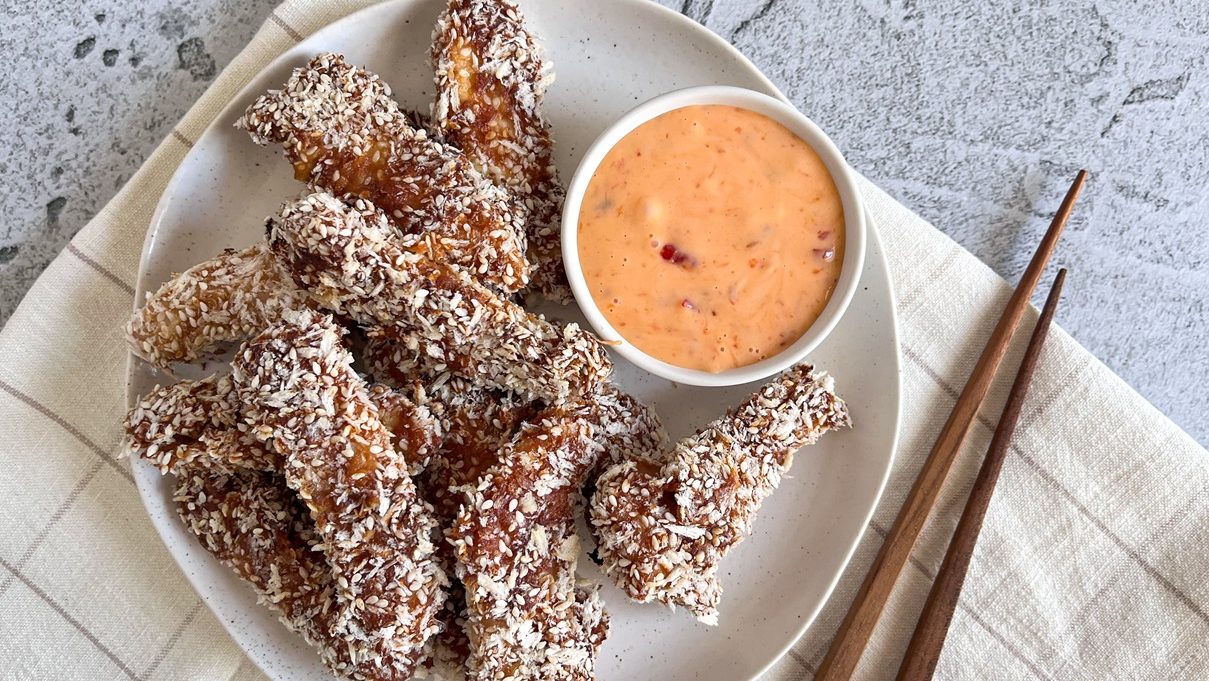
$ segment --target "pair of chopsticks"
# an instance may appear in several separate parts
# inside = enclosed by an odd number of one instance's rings
[[[1084,184],[1087,171],[1080,170],[1009,301],[933,447],[816,674],[815,681],[842,681],[850,678],[943,485],[954,460],[985,397]],[[1023,359],[986,456],[938,574],[930,592],[897,677],[899,681],[926,681],[932,677],[963,585],[969,562],[1029,385],[1035,364],[1057,306],[1066,272],[1061,269],[1054,282]]]

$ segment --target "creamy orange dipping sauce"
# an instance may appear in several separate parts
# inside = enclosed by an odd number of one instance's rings
[[[579,213],[578,247],[583,273],[598,308],[625,340],[649,355],[680,367],[716,372],[747,365],[777,354],[802,336],[824,309],[838,280],[844,247],[844,218],[840,196],[824,164],[811,147],[785,127],[762,114],[731,106],[703,105],[676,109],[643,124],[624,137],[606,156],[591,179]]]

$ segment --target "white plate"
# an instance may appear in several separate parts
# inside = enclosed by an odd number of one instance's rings
[[[900,399],[899,355],[889,278],[879,239],[871,225],[868,254],[860,288],[841,324],[809,359],[832,373],[851,408],[855,429],[832,434],[798,455],[790,477],[764,507],[754,535],[729,555],[724,564],[720,627],[698,625],[687,613],[629,603],[610,585],[603,591],[614,625],[600,656],[601,679],[731,681],[754,678],[782,655],[812,621],[835,585],[875,507],[891,466],[897,437]],[[260,239],[263,218],[300,190],[279,150],[259,148],[231,124],[259,92],[282,85],[292,69],[320,50],[338,51],[384,76],[403,105],[427,111],[433,84],[427,60],[430,35],[443,0],[398,0],[375,6],[330,25],[284,54],[251,82],[195,144],[168,185],[147,236],[137,299],[170,276],[228,247],[242,247]],[[580,153],[607,125],[636,104],[662,92],[693,85],[730,84],[783,96],[750,62],[720,38],[682,16],[645,0],[612,1],[520,0],[531,24],[544,42],[558,74],[545,106],[559,142],[557,161],[565,179],[571,176]],[[272,678],[296,681],[330,678],[310,650],[255,601],[252,591],[203,551],[180,523],[170,501],[170,485],[149,465],[136,460],[134,474],[150,516],[167,547],[212,611],[254,662]],[[671,385],[619,361],[618,382],[657,408],[675,437],[686,435],[750,393],[754,386],[706,389]],[[129,399],[166,379],[133,360],[129,377]],[[580,561],[584,578],[600,578],[590,560]]]

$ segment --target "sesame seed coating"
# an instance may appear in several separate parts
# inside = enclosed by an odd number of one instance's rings
[[[327,193],[316,193],[284,205],[278,218],[270,222],[269,243],[301,287],[323,306],[353,320],[375,333],[406,339],[409,350],[422,352],[428,360],[447,366],[449,372],[472,380],[477,385],[502,389],[527,397],[556,403],[591,391],[611,373],[612,365],[601,342],[574,324],[559,326],[494,293],[463,272],[402,248],[381,211],[362,199],[350,205]]]
[[[436,616],[445,600],[446,577],[434,557],[436,523],[430,507],[420,499],[408,472],[404,453],[394,449],[394,438],[384,425],[366,385],[351,367],[351,357],[341,341],[342,331],[328,318],[309,312],[285,314],[285,321],[244,345],[233,362],[234,383],[252,433],[270,443],[284,459],[284,479],[309,508],[337,586],[338,614],[332,628],[361,660],[366,655],[409,675],[428,655],[426,643],[440,629]]]
[[[609,382],[601,385],[591,399],[584,402],[581,413],[592,429],[591,439],[602,452],[602,458],[590,478],[593,483],[605,467],[640,455],[658,458],[665,457],[671,447],[669,438],[657,413],[650,407],[624,391],[614,383]]]
[[[523,430],[525,421],[540,421],[555,412],[538,412],[542,405],[519,399],[514,394],[477,388],[466,380],[451,375],[440,366],[383,338],[371,338],[364,349],[363,359],[377,380],[404,383],[417,377],[427,379],[434,412],[445,425],[446,438],[441,452],[418,482],[426,498],[432,502],[442,523],[454,523],[464,502],[465,490],[483,478],[492,468],[504,465],[509,443]],[[593,478],[609,461],[620,461],[635,453],[663,452],[669,449],[667,436],[655,412],[608,381],[579,402],[561,404],[560,416],[587,430],[587,438],[575,447],[586,447],[585,454],[597,461],[581,475],[589,489]],[[451,619],[452,627],[442,634],[437,646],[452,652],[452,659],[465,661],[470,647],[470,636],[458,636],[470,616],[463,605]],[[583,590],[575,592],[582,603],[575,608],[588,608],[592,597]],[[462,589],[451,589],[450,604],[464,597]],[[578,488],[568,497],[578,504],[581,497]],[[537,671],[517,672],[523,679]],[[511,505],[498,500],[502,508]]]
[[[432,458],[441,447],[444,437],[441,423],[432,412],[427,394],[417,382],[408,387],[411,393],[410,398],[403,389],[397,390],[381,384],[370,385],[368,389],[369,400],[378,408],[379,418],[385,428],[394,436],[393,445],[397,451],[406,453],[409,473],[413,478],[429,466]]]
[[[734,411],[678,444],[669,459],[664,463],[639,455],[611,467],[599,478],[590,511],[604,570],[633,599],[644,602],[658,600],[670,605],[683,605],[704,623],[717,624],[717,606],[722,590],[717,573],[720,559],[749,533],[762,501],[776,488],[798,449],[815,442],[826,430],[851,425],[845,403],[835,394],[832,378],[805,364],[792,368],[762,388]]]
[[[241,422],[238,399],[230,376],[212,376],[194,381],[187,380],[165,387],[157,387],[138,401],[128,414],[125,423],[125,454],[150,460],[163,473],[176,473],[182,465],[194,463],[194,467],[213,462],[260,471],[280,470],[281,460],[277,453],[247,433],[247,428]]]
[[[176,474],[176,503],[185,526],[197,536],[203,547],[253,586],[263,604],[278,611],[283,622],[317,648],[326,664],[336,673],[349,679],[411,679],[411,665],[360,655],[331,629],[338,609],[332,573],[324,559],[309,512],[280,475],[282,460],[275,449],[251,436],[240,415],[241,406],[230,376],[213,376],[153,390],[130,411],[126,423],[126,452],[152,461],[162,472]],[[439,446],[439,425],[424,404],[417,405],[402,393],[377,384],[368,390],[397,443],[430,452]],[[456,678],[432,672],[430,678]]]
[[[434,31],[432,51],[437,96],[433,107],[434,121],[441,137],[461,149],[487,177],[509,191],[527,227],[528,253],[534,267],[529,289],[564,305],[572,300],[562,263],[560,228],[564,192],[553,158],[553,138],[542,111],[545,89],[554,80],[552,71],[518,7],[510,0],[450,0]]]
[[[203,547],[254,588],[261,604],[277,612],[282,622],[316,648],[328,668],[342,677],[362,681],[404,681],[411,678],[410,671],[395,665],[384,665],[370,656],[361,656],[331,631],[337,616],[336,585],[321,552],[316,549],[317,539],[306,509],[278,475],[216,464],[182,464],[178,470],[174,499],[179,514],[187,529],[197,536]]]
[[[431,139],[424,130],[413,128],[379,76],[347,63],[342,55],[321,52],[302,68],[295,69],[283,90],[270,92],[255,100],[238,123],[259,145],[282,144],[299,180],[336,194],[363,197],[380,206],[403,233],[408,246],[474,273],[482,282],[507,292],[517,291],[528,283],[529,273],[523,224],[505,192],[482,176],[459,150]]]
[[[597,462],[600,450],[590,444],[590,427],[568,404],[545,410],[526,423],[500,452],[499,462],[475,483],[462,489],[466,499],[449,535],[457,554],[458,574],[466,590],[468,632],[472,650],[468,662],[469,678],[480,681],[594,679],[596,654],[608,631],[608,619],[596,589],[579,586],[574,575],[579,548],[574,526],[575,509],[581,484]]]
[[[611,622],[597,587],[577,580],[577,518],[587,514],[606,573],[635,600],[685,606],[703,622],[716,623],[721,592],[718,564],[751,530],[758,509],[789,468],[795,451],[850,419],[828,376],[802,364],[784,373],[726,416],[673,446],[654,411],[609,381],[612,364],[601,341],[576,325],[551,322],[516,303],[529,292],[563,304],[573,300],[562,269],[560,227],[564,191],[553,160],[553,137],[542,106],[553,71],[514,0],[447,0],[430,48],[437,92],[430,117],[400,108],[382,78],[329,52],[293,72],[283,89],[259,96],[237,123],[260,145],[279,144],[308,192],[266,222],[266,241],[241,251],[229,250],[172,278],[133,316],[127,330],[134,353],[161,367],[204,359],[224,342],[246,341],[233,359],[233,373],[158,387],[140,399],[126,416],[124,450],[174,475],[177,512],[203,547],[253,587],[259,599],[313,647],[334,674],[357,681],[402,681],[413,678],[486,681],[591,681]]]
[[[433,409],[445,432],[445,451],[454,453],[454,460],[475,462],[470,469],[475,478],[497,457],[498,450],[513,434],[517,425],[535,415],[544,405],[504,391],[477,388],[470,381],[450,374],[447,366],[407,347],[398,337],[385,337],[371,333],[361,355],[370,374],[387,385],[404,385],[418,379],[427,381],[427,392]],[[599,465],[587,480],[592,483],[605,465],[623,461],[635,455],[662,456],[671,449],[669,439],[656,412],[610,381],[604,381],[590,394],[577,401],[576,412],[591,428],[591,441],[604,453]],[[446,474],[451,480],[468,475]]]
[[[186,380],[164,387],[158,386],[141,398],[129,412],[125,420],[124,454],[149,460],[164,474],[177,473],[181,465],[213,462],[265,472],[281,472],[282,460],[276,451],[251,435],[247,424],[243,422],[239,400],[230,375],[216,375],[197,380]],[[383,385],[369,386],[369,398],[378,408],[381,421],[393,435],[396,449],[410,453],[420,470],[441,444],[441,425],[425,404],[418,404],[402,392]]]
[[[224,341],[241,341],[258,333],[279,319],[283,310],[306,307],[306,296],[294,286],[288,274],[280,269],[264,243],[239,251],[228,249],[215,258],[195,266],[175,276],[159,288],[133,316],[127,327],[128,340],[133,353],[154,365],[167,369],[173,362],[195,362]]]

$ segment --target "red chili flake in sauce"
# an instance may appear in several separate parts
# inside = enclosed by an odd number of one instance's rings
[[[835,252],[834,248],[827,248],[825,249],[813,249],[813,253],[824,261],[829,262],[833,261],[835,256]]]
[[[680,265],[687,267],[693,267],[696,263],[695,259],[677,248],[671,244],[665,244],[660,250],[660,254],[661,258],[673,264]]]
[[[698,308],[688,299],[686,298],[682,300],[681,305],[683,308],[694,311]]]
[[[816,237],[820,240],[825,240],[829,238],[832,234],[831,230],[819,230]]]

